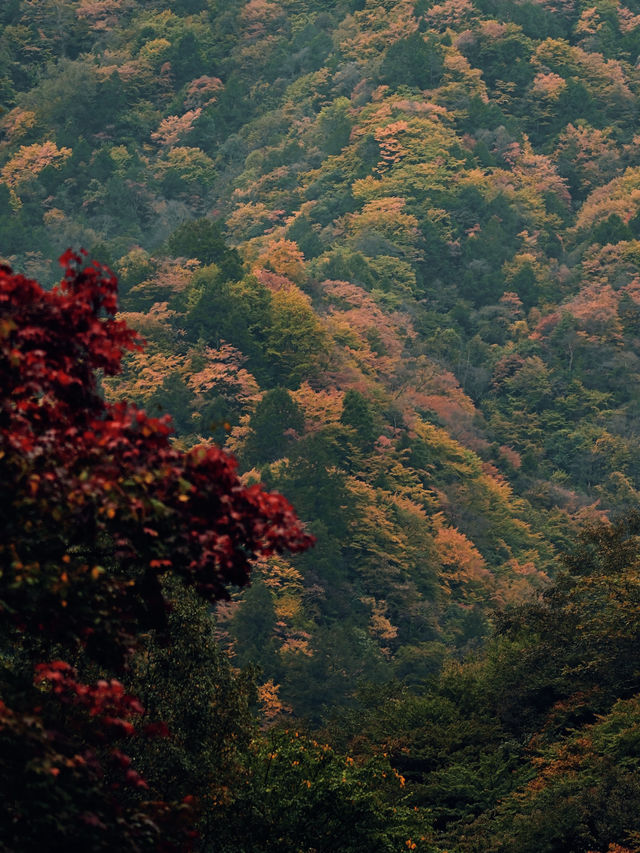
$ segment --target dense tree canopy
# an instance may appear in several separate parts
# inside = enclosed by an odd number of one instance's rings
[[[227,542],[218,498],[240,483],[229,508],[255,520],[263,510],[257,480],[288,495],[317,541],[315,549],[258,561],[255,585],[217,608],[215,632],[223,649],[205,653],[196,678],[211,695],[227,689],[240,723],[220,725],[241,748],[222,759],[213,742],[203,752],[202,780],[227,779],[197,826],[228,827],[230,849],[249,845],[233,814],[257,818],[266,847],[271,827],[300,848],[313,803],[329,806],[344,748],[357,761],[386,751],[404,778],[408,808],[418,807],[419,833],[409,829],[396,790],[374,807],[402,818],[388,844],[478,850],[617,851],[638,848],[635,801],[636,592],[633,511],[639,504],[640,161],[638,143],[640,20],[636,0],[179,0],[10,0],[0,9],[0,255],[29,280],[12,288],[16,302],[55,280],[55,258],[69,245],[84,245],[116,271],[122,284],[121,317],[101,316],[123,348],[122,371],[110,376],[110,344],[92,357],[101,374],[96,385],[78,386],[92,331],[71,342],[67,290],[42,299],[56,317],[49,336],[14,354],[17,331],[6,327],[8,389],[28,367],[31,386],[2,416],[16,425],[7,457],[3,512],[17,553],[3,552],[10,570],[1,592],[9,640],[27,657],[6,662],[24,681],[3,699],[14,714],[28,713],[14,698],[33,689],[33,663],[63,660],[78,671],[43,669],[37,699],[53,676],[67,691],[116,678],[148,708],[141,671],[166,672],[178,610],[212,628],[194,602],[218,599],[229,577],[245,578],[250,553],[234,549],[247,533],[262,548],[259,525],[236,518]],[[232,670],[251,661],[266,720],[285,727],[334,723],[322,739],[340,752],[294,808],[300,824],[278,811],[306,766],[294,743],[279,764],[251,726],[251,677]],[[176,710],[169,768],[194,766],[187,709],[168,682],[156,706]],[[158,803],[189,795],[175,781],[162,793],[161,740],[131,754]],[[81,400],[96,408],[74,434],[63,413]],[[110,692],[114,718],[135,724],[136,706]],[[36,352],[54,353],[61,355],[45,391]],[[592,533],[566,568],[559,558],[584,528]],[[259,815],[251,811],[263,778],[277,780]],[[140,331],[148,346],[134,349],[119,320]],[[350,811],[362,828],[372,801]],[[212,724],[204,711],[193,719],[194,731]],[[207,540],[206,512],[221,521]],[[358,729],[340,745],[352,712]],[[630,518],[624,535],[606,520]],[[239,460],[236,470],[214,441]]]

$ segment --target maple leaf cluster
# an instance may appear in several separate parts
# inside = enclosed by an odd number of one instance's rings
[[[80,270],[81,258],[67,254],[65,277],[60,287],[47,293],[35,282],[4,270],[0,278],[0,449],[6,494],[1,517],[6,534],[0,547],[3,573],[0,595],[4,607],[26,626],[66,634],[70,631],[83,641],[96,629],[96,601],[105,595],[125,607],[123,596],[131,599],[131,580],[135,578],[134,592],[146,606],[158,604],[160,573],[172,569],[209,600],[224,597],[226,584],[244,585],[248,580],[251,560],[285,549],[300,550],[311,544],[289,503],[281,496],[264,492],[259,485],[244,487],[237,476],[235,460],[216,447],[195,448],[185,453],[172,446],[169,420],[152,418],[131,404],[106,404],[99,390],[96,369],[109,376],[118,371],[124,351],[141,347],[135,333],[113,317],[116,307],[116,279],[97,264]],[[81,582],[92,591],[84,608],[74,587]],[[124,609],[101,614],[104,623],[121,621]]]

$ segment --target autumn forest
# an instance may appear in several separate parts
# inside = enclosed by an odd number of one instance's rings
[[[640,848],[640,1],[624,0],[3,0],[0,10],[0,845],[2,853],[200,851],[214,853],[634,853]]]

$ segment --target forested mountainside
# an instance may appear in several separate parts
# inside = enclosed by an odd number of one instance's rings
[[[317,728],[339,713],[343,748],[365,756],[383,745],[434,828],[410,843],[473,850],[606,850],[609,843],[632,844],[640,829],[629,803],[637,803],[637,587],[636,536],[639,492],[640,374],[640,2],[611,0],[281,0],[5,0],[0,11],[0,251],[13,268],[53,285],[58,255],[70,245],[111,266],[120,280],[121,317],[145,336],[147,347],[128,356],[123,373],[103,380],[107,400],[131,399],[153,415],[172,415],[179,447],[217,443],[237,456],[245,484],[261,481],[290,499],[317,543],[303,555],[265,559],[254,571],[252,587],[217,607],[217,636],[239,667],[257,663],[268,716],[296,715]],[[606,780],[597,811],[588,806],[594,777]],[[622,513],[620,527],[600,526]]]

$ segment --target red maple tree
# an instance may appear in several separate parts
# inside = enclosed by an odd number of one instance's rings
[[[312,543],[285,498],[239,481],[235,459],[214,446],[181,450],[172,443],[169,418],[154,419],[130,404],[107,404],[100,391],[100,376],[118,373],[124,352],[143,346],[135,333],[116,317],[117,281],[108,269],[68,251],[61,257],[65,278],[51,291],[5,267],[0,268],[0,604],[5,660],[0,678],[0,761],[7,790],[2,792],[6,819],[2,843],[8,849],[35,850],[44,831],[53,850],[60,832],[91,849],[177,849],[189,844],[189,830],[179,829],[187,807],[132,798],[130,791],[144,792],[145,782],[133,769],[119,742],[134,735],[144,708],[112,677],[85,684],[64,657],[113,674],[123,670],[143,631],[165,632],[170,578],[178,578],[210,602],[227,595],[227,586],[247,584],[252,561],[284,550],[301,551]]]

